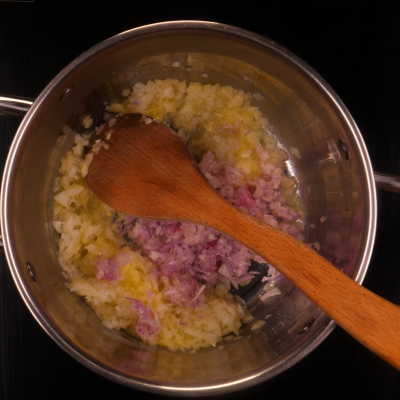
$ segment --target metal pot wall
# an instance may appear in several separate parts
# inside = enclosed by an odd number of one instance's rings
[[[273,315],[259,333],[242,331],[242,339],[228,344],[222,349],[206,349],[193,355],[145,346],[128,336],[106,329],[84,302],[65,287],[58,264],[51,218],[52,185],[60,159],[72,142],[68,138],[63,144],[57,141],[65,125],[82,133],[81,117],[89,114],[99,126],[105,111],[105,103],[121,100],[123,90],[150,79],[172,77],[182,80],[229,85],[247,91],[262,93],[264,99],[255,104],[264,112],[284,148],[298,148],[301,159],[291,156],[287,166],[290,173],[296,176],[307,213],[305,236],[309,243],[321,243],[321,254],[360,284],[366,272],[374,241],[376,218],[376,202],[374,178],[363,140],[351,116],[335,93],[309,66],[285,49],[263,37],[234,27],[208,22],[181,21],[151,25],[125,32],[101,43],[80,56],[56,76],[33,103],[22,122],[11,147],[3,178],[1,201],[1,225],[6,254],[14,280],[25,302],[38,322],[59,345],[79,361],[100,374],[126,385],[155,392],[177,395],[203,395],[230,391],[249,386],[277,375],[301,359],[320,343],[334,327],[334,322],[282,277],[277,283],[284,295],[265,304],[265,311],[273,311]]]

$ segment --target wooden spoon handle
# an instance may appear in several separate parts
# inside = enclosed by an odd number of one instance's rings
[[[373,352],[396,368],[400,370],[400,308],[369,291],[361,286],[334,267],[314,250],[290,236],[274,228],[239,210],[229,206],[225,203],[223,207],[214,209],[212,220],[218,220],[218,228],[244,244],[262,257],[271,264],[345,330]]]
[[[219,196],[201,174],[183,143],[176,134],[163,124],[152,123],[144,124],[140,115],[126,114],[104,133],[112,133],[108,149],[98,153],[92,162],[86,179],[93,192],[113,208],[134,215],[155,219],[170,219],[204,224],[217,229],[246,245],[272,265],[342,327],[364,345],[396,368],[400,369],[400,309],[362,287],[338,270],[307,245],[235,208]]]

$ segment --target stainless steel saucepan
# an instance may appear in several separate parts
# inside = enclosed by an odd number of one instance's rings
[[[90,115],[96,125],[101,125],[106,105],[122,99],[122,91],[139,82],[168,77],[204,83],[219,83],[261,95],[255,103],[266,116],[274,133],[290,156],[287,167],[289,173],[296,176],[307,212],[305,234],[308,243],[320,243],[320,253],[346,274],[361,284],[367,269],[374,242],[376,222],[376,205],[375,182],[398,191],[399,178],[373,173],[367,151],[358,128],[343,103],[323,79],[300,59],[274,42],[251,32],[218,23],[191,21],[179,21],[155,24],[126,31],[93,47],[72,62],[53,79],[33,103],[28,99],[0,96],[0,106],[3,113],[26,113],[12,144],[4,171],[1,196],[1,227],[6,255],[16,285],[27,306],[45,331],[65,350],[80,362],[100,374],[119,383],[144,390],[173,395],[206,395],[232,391],[250,386],[275,376],[303,358],[329,334],[336,324],[282,277],[276,281],[283,294],[267,300],[263,305],[265,313],[272,313],[263,329],[253,332],[244,328],[239,339],[191,354],[146,346],[123,333],[106,329],[83,301],[65,287],[58,263],[51,218],[52,183],[57,174],[60,159],[72,143],[69,137],[63,144],[57,140],[66,126],[79,133],[84,131],[81,121],[83,116]],[[300,159],[291,153],[290,148],[298,148]]]

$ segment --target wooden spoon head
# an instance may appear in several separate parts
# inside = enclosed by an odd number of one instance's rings
[[[214,190],[205,179],[197,165],[195,160],[176,132],[166,125],[150,119],[145,119],[139,114],[125,114],[117,117],[115,121],[106,124],[95,138],[102,140],[105,144],[94,157],[89,167],[86,181],[90,189],[105,203],[115,209],[133,215],[154,219],[164,219],[197,222],[201,222],[201,217],[197,216],[197,211]]]

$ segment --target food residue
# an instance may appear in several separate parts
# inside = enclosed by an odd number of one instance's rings
[[[252,317],[244,305],[235,300],[229,289],[250,283],[256,273],[249,269],[252,260],[261,263],[265,261],[241,244],[213,229],[189,223],[146,220],[116,211],[104,204],[89,190],[84,179],[93,154],[87,151],[89,140],[76,134],[74,147],[61,160],[60,177],[56,179],[53,212],[53,225],[58,234],[58,258],[69,289],[86,299],[107,328],[126,331],[149,345],[161,345],[173,350],[186,350],[193,354],[199,349],[215,345],[230,338],[240,339],[239,330],[242,324],[251,321]],[[203,173],[213,187],[228,201],[237,207],[299,239],[303,240],[302,209],[295,181],[287,178],[284,173],[287,155],[267,129],[268,123],[262,114],[251,102],[254,95],[226,86],[184,82],[172,79],[135,83],[133,88],[123,93],[124,100],[108,106],[107,113],[142,113],[145,121],[155,119],[172,125],[195,156]],[[272,286],[264,296],[276,296],[281,292]],[[265,282],[278,274],[270,265]],[[251,330],[261,328],[265,321],[256,321]],[[104,145],[100,139],[96,144],[98,152]],[[106,123],[110,126],[116,122],[112,117]],[[180,67],[179,61],[175,61],[171,66]]]

